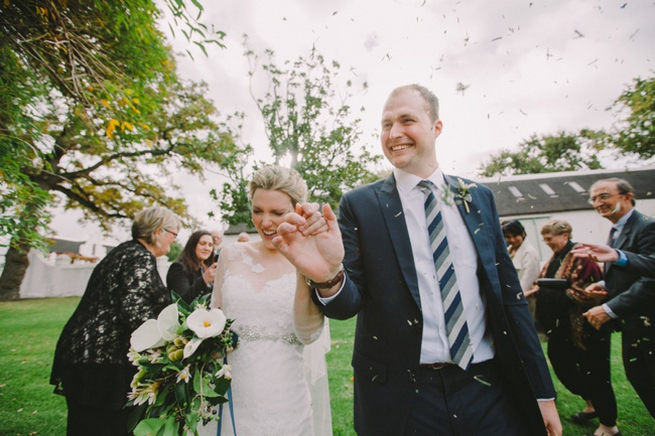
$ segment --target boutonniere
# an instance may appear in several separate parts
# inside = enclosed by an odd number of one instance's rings
[[[450,189],[446,189],[442,198],[446,204],[450,204],[451,199],[454,197],[457,204],[463,203],[466,213],[469,213],[470,211],[469,203],[473,202],[470,190],[478,186],[474,183],[466,184],[462,179],[458,177],[458,184],[455,188],[455,193]]]

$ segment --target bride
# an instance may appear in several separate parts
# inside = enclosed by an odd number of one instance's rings
[[[266,166],[255,173],[249,185],[249,192],[252,205],[252,221],[262,240],[224,247],[218,262],[211,305],[221,307],[228,317],[235,319],[232,328],[239,336],[239,347],[227,357],[231,368],[234,423],[238,436],[283,435],[312,435],[319,436],[332,434],[326,368],[324,355],[329,347],[329,332],[323,316],[311,301],[310,290],[292,264],[275,249],[272,242],[278,226],[287,214],[295,211],[307,220],[300,218],[298,230],[306,234],[314,234],[326,230],[324,219],[307,205],[299,206],[306,200],[307,186],[296,171],[276,166]],[[233,426],[228,405],[224,404],[219,435],[233,435]],[[217,423],[213,422],[199,431],[204,435],[215,435]]]

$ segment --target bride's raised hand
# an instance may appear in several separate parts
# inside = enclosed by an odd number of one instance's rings
[[[317,233],[309,232],[305,235],[298,229],[308,221],[298,213],[287,214],[283,223],[278,226],[277,235],[272,241],[277,250],[287,258],[302,274],[316,282],[324,282],[334,277],[339,272],[344,255],[344,249],[336,217],[328,204],[322,206],[324,225],[318,218],[308,229],[315,225],[327,227]]]
[[[322,215],[318,203],[298,203],[296,206],[296,214],[306,219],[303,223],[297,226],[299,231],[305,236],[317,234],[328,230],[326,221]]]

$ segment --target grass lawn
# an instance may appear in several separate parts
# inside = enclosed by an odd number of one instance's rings
[[[48,384],[53,352],[59,333],[76,306],[78,298],[53,298],[0,303],[0,330],[4,333],[0,338],[0,435],[65,435],[66,408],[64,398],[52,393],[52,387]],[[355,323],[353,319],[346,321],[330,321],[332,337],[332,348],[327,357],[328,362],[334,434],[340,436],[353,435],[352,400],[353,395],[352,370],[350,363]],[[649,436],[655,434],[655,421],[650,416],[625,377],[621,360],[619,336],[614,334],[612,348],[613,383],[618,402],[618,425],[624,435],[635,436]],[[594,425],[578,426],[567,421],[567,417],[583,408],[583,401],[567,392],[556,380],[556,387],[558,391],[558,409],[563,420],[565,436],[586,434],[595,429]]]

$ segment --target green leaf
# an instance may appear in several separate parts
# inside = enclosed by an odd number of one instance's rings
[[[194,5],[201,11],[203,11],[203,7],[199,1],[197,0],[191,0]]]
[[[148,418],[141,421],[135,428],[133,432],[135,436],[155,436],[164,426],[166,422],[159,418]]]
[[[176,417],[175,415],[171,415],[166,418],[165,424],[163,428],[165,436],[174,435],[180,434],[178,430],[181,423],[176,422]]]
[[[188,395],[186,383],[182,382],[178,383],[176,383],[174,388],[175,396],[177,402],[180,406],[184,407],[188,402]]]
[[[194,371],[193,376],[193,385],[194,391],[198,393],[201,392],[203,378],[200,371],[196,368]]]

